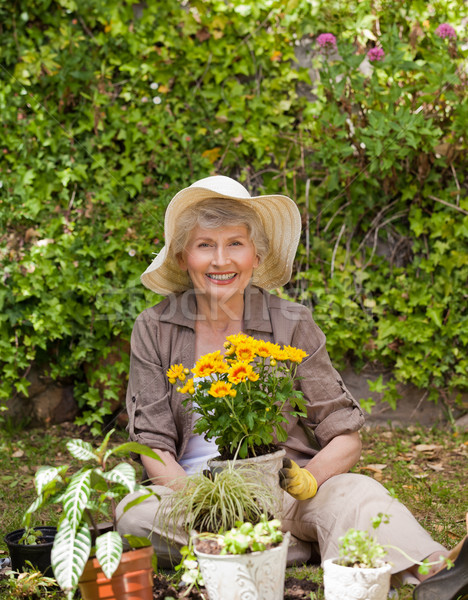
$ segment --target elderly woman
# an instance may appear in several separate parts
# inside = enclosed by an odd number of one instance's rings
[[[419,525],[410,512],[372,478],[348,472],[359,460],[361,449],[359,430],[365,422],[362,411],[331,364],[325,345],[325,338],[306,307],[281,299],[267,292],[289,282],[301,229],[301,218],[297,207],[291,199],[278,195],[251,197],[243,186],[228,177],[216,176],[204,179],[181,191],[170,202],[165,215],[165,246],[142,276],[143,285],[168,298],[143,312],[136,320],[131,341],[131,361],[127,400],[130,439],[150,446],[162,457],[163,463],[141,456],[146,473],[159,494],[169,494],[188,473],[205,468],[207,460],[218,454],[214,443],[192,433],[192,414],[183,407],[180,396],[167,380],[166,372],[175,362],[192,366],[201,355],[219,350],[223,353],[226,336],[243,332],[256,338],[304,349],[309,357],[300,366],[300,386],[307,404],[307,418],[289,421],[287,441],[283,444],[289,459],[283,470],[282,484],[286,491],[283,527],[291,532],[294,540],[288,558],[289,564],[306,562],[318,553],[322,561],[338,554],[338,538],[350,528],[369,529],[372,517],[381,512],[391,515],[391,522],[377,531],[380,542],[397,546],[416,560],[435,559],[448,553]],[[160,563],[166,565],[174,559],[174,545],[179,547],[187,541],[179,532],[168,542],[154,526],[158,500],[151,498],[125,512],[122,507],[132,499],[128,496],[119,507],[119,532],[150,536]],[[422,580],[411,560],[390,550],[389,557],[394,572]],[[439,573],[418,587],[420,599],[431,598],[440,578]],[[453,599],[463,586],[459,576],[453,587]]]

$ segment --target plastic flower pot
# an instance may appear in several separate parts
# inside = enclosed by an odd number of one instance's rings
[[[208,595],[209,600],[244,600],[248,599],[263,600],[282,600],[284,596],[284,583],[287,554],[290,537],[290,532],[286,532],[281,544],[265,551],[236,555],[229,555],[206,554],[198,551],[194,548]]]
[[[79,582],[79,587],[83,600],[153,600],[153,569],[152,564],[153,546],[123,552],[119,566],[110,580],[105,576],[96,558],[89,559],[85,567]]]
[[[53,576],[51,564],[51,551],[57,530],[55,527],[47,526],[40,526],[33,529],[42,532],[42,543],[34,544],[26,544],[18,543],[26,529],[19,529],[9,533],[3,538],[8,547],[12,565],[12,570],[20,572],[27,568],[26,561],[30,561],[32,565],[42,572],[45,576]]]
[[[274,503],[276,508],[273,517],[280,519],[282,516],[284,492],[280,486],[278,474],[283,465],[283,458],[286,453],[284,449],[281,449],[276,452],[255,457],[243,459],[237,459],[234,461],[225,461],[215,458],[208,460],[208,465],[214,473],[216,470],[226,468],[231,462],[235,465],[249,464],[258,469],[259,476],[264,484],[271,490],[275,497]]]
[[[324,576],[325,600],[357,600],[386,600],[390,589],[391,565],[385,563],[383,566],[374,568],[365,568],[345,566],[338,564],[339,559],[327,559],[323,564]]]

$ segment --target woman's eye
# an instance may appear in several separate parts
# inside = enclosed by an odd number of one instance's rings
[[[205,242],[203,242],[199,244],[198,247],[209,247],[209,244]]]
[[[233,241],[231,245],[238,246],[242,245],[241,242],[237,241]]]

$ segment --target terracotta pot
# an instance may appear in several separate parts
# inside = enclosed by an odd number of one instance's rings
[[[275,517],[281,519],[283,510],[283,504],[284,492],[280,486],[279,481],[279,471],[282,467],[284,457],[286,453],[284,448],[273,453],[251,458],[241,459],[236,459],[236,461],[223,461],[216,458],[208,460],[208,465],[214,473],[218,469],[223,469],[234,462],[237,465],[248,464],[253,466],[257,469],[262,480],[269,488],[275,496],[275,507],[274,514]]]
[[[209,600],[282,600],[284,596],[284,582],[287,554],[290,537],[290,532],[286,532],[282,544],[268,550],[241,555],[214,555],[202,553],[194,549],[203,577]]]
[[[344,597],[347,600],[386,600],[390,589],[391,565],[386,563],[382,567],[374,568],[356,568],[337,564],[338,559],[329,559],[324,562],[323,568],[324,573],[325,600],[342,600]]]
[[[123,552],[119,566],[111,579],[107,578],[102,571],[96,558],[89,559],[80,579],[79,586],[83,600],[95,600],[99,599],[114,600],[153,600],[153,570],[151,561],[153,553],[153,546]]]
[[[43,526],[33,528],[42,532],[45,542],[40,544],[22,544],[18,543],[24,533],[25,529],[16,530],[7,534],[4,538],[4,540],[8,547],[13,571],[21,572],[27,566],[24,562],[29,561],[46,576],[53,576],[51,564],[51,551],[57,530],[55,527]]]

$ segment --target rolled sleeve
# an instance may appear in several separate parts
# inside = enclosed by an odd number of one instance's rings
[[[165,450],[176,456],[177,450],[178,433],[171,407],[171,397],[168,381],[157,350],[156,341],[158,330],[155,323],[143,312],[135,323],[131,339],[131,351],[129,381],[126,400],[129,417],[128,431],[130,439],[157,449]]]
[[[308,429],[315,437],[320,447],[326,446],[334,437],[359,430],[364,424],[364,415],[358,403],[345,386],[339,374],[332,365],[326,347],[326,337],[313,320],[312,316],[307,308],[303,307],[301,318],[298,322],[292,344],[306,351],[308,356],[299,366],[297,373],[298,377],[298,387],[304,393],[307,409],[307,417],[303,419],[302,425]]]

